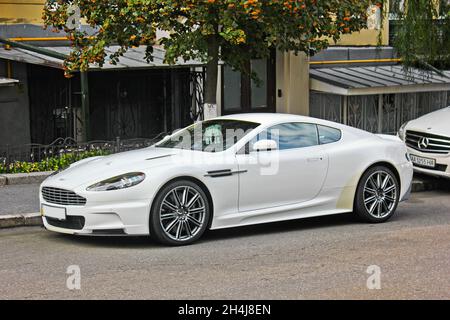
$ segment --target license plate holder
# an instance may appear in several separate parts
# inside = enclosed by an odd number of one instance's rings
[[[414,155],[411,154],[410,157],[412,162],[417,165],[429,168],[435,168],[436,166],[436,160],[434,159],[422,157]]]
[[[56,207],[46,205],[42,205],[42,215],[45,217],[47,217],[60,220],[62,221],[66,220],[66,208]]]

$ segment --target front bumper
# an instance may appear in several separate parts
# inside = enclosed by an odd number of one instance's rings
[[[423,153],[414,149],[408,147],[409,154],[424,158],[430,158],[436,161],[436,168],[430,168],[419,166],[414,163],[414,170],[415,172],[433,176],[438,177],[450,178],[450,155],[435,154]]]
[[[43,205],[66,209],[66,219],[60,220],[53,218],[43,216],[43,221],[45,228],[51,231],[68,234],[87,235],[149,235],[149,225],[150,201],[138,201],[102,203],[92,204],[81,206],[64,206],[46,202],[41,197],[41,213]]]
[[[444,172],[442,171],[438,171],[431,169],[427,169],[415,166],[414,169],[415,172],[433,176],[437,177],[441,177],[445,178],[450,179],[450,173],[448,170]]]

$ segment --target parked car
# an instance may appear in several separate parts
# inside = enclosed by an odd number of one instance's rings
[[[198,240],[207,229],[217,229],[295,219],[352,212],[365,221],[375,223],[387,221],[395,212],[399,201],[408,199],[413,175],[412,163],[408,159],[406,146],[398,137],[373,134],[336,123],[307,117],[282,114],[242,114],[221,117],[192,125],[166,138],[152,147],[108,156],[85,159],[50,177],[41,184],[40,197],[44,225],[48,230],[77,235],[148,235],[167,245],[186,245]]]
[[[415,120],[403,124],[397,135],[406,143],[415,171],[430,175],[450,178],[450,106],[443,109],[430,113]]]

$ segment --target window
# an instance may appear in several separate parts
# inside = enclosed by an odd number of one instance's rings
[[[257,140],[261,140],[265,139],[274,140],[278,143],[279,150],[281,150],[310,147],[311,146],[315,146],[319,144],[318,137],[317,128],[315,124],[301,123],[287,123],[283,124],[277,125],[265,130],[258,135]]]
[[[231,147],[251,131],[261,124],[251,122],[234,120],[209,120],[211,121],[200,122],[190,126],[178,132],[157,144],[156,147],[163,148],[168,148],[183,149],[208,152],[221,152]]]
[[[340,140],[342,135],[340,130],[326,126],[318,125],[319,138],[320,144],[327,144],[336,142]]]
[[[276,106],[276,53],[274,50],[269,58],[263,59],[252,59],[246,62],[242,67],[245,72],[240,72],[227,65],[223,65],[221,74],[222,80],[222,92],[221,96],[222,108],[222,115],[240,113],[263,112],[275,112]],[[255,73],[260,81],[254,81],[250,75]]]
[[[223,98],[223,107],[225,111],[232,110],[239,110],[241,107],[241,73],[233,70],[230,66],[224,66],[224,76],[223,74],[224,81],[224,92],[226,92]]]
[[[258,77],[261,83],[258,83],[253,80],[251,82],[251,109],[266,108],[267,106],[267,89],[268,91],[267,82],[267,69],[268,71],[267,61],[262,59],[258,60],[251,60],[251,69]]]

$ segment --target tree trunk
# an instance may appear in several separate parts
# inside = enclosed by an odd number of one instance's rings
[[[213,118],[218,116],[217,99],[218,75],[219,51],[219,45],[218,40],[216,35],[214,35],[209,38],[208,43],[208,62],[206,68],[206,80],[204,108],[204,118],[205,120]]]

